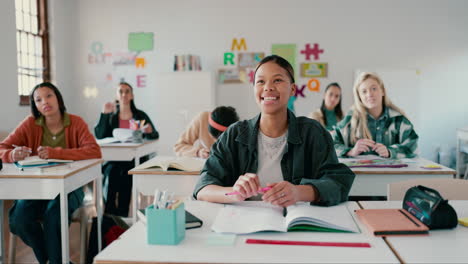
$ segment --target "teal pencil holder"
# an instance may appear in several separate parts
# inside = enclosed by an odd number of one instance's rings
[[[169,209],[155,209],[153,204],[146,208],[147,224],[147,238],[148,244],[173,245],[177,245],[184,239],[185,235],[185,207],[183,203],[173,210]]]

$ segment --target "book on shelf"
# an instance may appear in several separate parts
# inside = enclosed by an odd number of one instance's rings
[[[200,171],[202,170],[206,160],[205,159],[186,157],[161,156],[160,156],[157,156],[149,160],[134,168],[134,170],[155,169],[161,169],[166,171],[170,170],[193,171]]]
[[[263,231],[277,231],[281,232],[302,231],[335,232],[359,233],[359,230],[351,214],[345,204],[328,207],[314,206],[307,203],[299,203],[284,208],[260,202],[242,202],[237,204],[227,205],[220,210],[212,226],[212,230],[219,233],[245,234]]]
[[[56,165],[73,162],[73,160],[52,159],[42,159],[37,156],[29,156],[31,157],[27,157],[23,160],[15,162],[15,165],[20,168],[37,167],[42,167]]]
[[[189,212],[190,211],[185,210],[185,229],[191,229],[200,227],[203,225],[203,221]],[[137,211],[138,219],[141,221],[146,225],[147,222],[145,213],[145,209],[140,209]]]

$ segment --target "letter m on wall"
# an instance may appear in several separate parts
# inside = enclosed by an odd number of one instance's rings
[[[232,51],[236,50],[240,50],[239,51],[243,49],[243,50],[247,50],[247,46],[244,38],[241,38],[239,42],[238,42],[237,38],[234,38],[232,42],[232,47],[231,49]]]

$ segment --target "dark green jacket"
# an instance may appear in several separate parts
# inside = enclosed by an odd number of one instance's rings
[[[117,113],[113,113],[105,114],[101,113],[100,118],[98,122],[94,129],[96,138],[101,139],[107,137],[112,137],[112,133],[114,128],[119,128],[119,112],[115,112]],[[145,124],[149,124],[152,126],[153,132],[148,134],[144,133],[143,136],[146,139],[159,139],[159,134],[155,127],[146,113],[140,110],[135,111],[137,112],[132,112],[133,116],[133,119],[138,120],[145,120]]]
[[[418,137],[411,122],[407,118],[397,111],[390,108],[386,107],[384,111],[384,118],[379,122],[383,122],[382,128],[380,128],[378,132],[372,129],[368,122],[368,127],[371,133],[379,135],[378,138],[373,138],[373,140],[386,146],[392,159],[409,158],[413,158],[416,156]],[[352,109],[339,124],[335,125],[335,131],[333,139],[336,152],[339,157],[347,157],[347,153],[355,146],[351,142],[351,122],[353,111]],[[362,155],[376,155],[376,151],[366,152],[360,154]]]
[[[288,111],[288,134],[286,150],[281,161],[281,167],[284,180],[288,181],[296,185],[313,185],[319,193],[319,200],[317,204],[329,206],[347,201],[349,192],[355,176],[353,172],[346,166],[338,162],[330,134],[317,121],[304,117],[296,117],[292,112]],[[238,122],[227,129],[212,147],[211,154],[202,171],[200,179],[196,186],[193,194],[195,198],[200,190],[207,185],[233,186],[240,175],[247,173],[256,173],[258,169],[257,143],[260,115],[252,119]]]

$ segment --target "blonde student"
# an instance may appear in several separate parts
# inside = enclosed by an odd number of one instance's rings
[[[239,120],[238,114],[234,108],[229,106],[218,106],[212,112],[207,111],[199,113],[191,122],[185,131],[181,135],[174,147],[174,151],[178,156],[197,157],[206,159],[209,156],[211,147],[220,135],[232,124]]]
[[[49,158],[73,160],[79,160],[97,158],[101,158],[101,151],[93,136],[90,132],[86,123],[78,116],[67,113],[63,98],[58,89],[51,83],[45,82],[34,87],[30,97],[30,102],[32,115],[27,117],[19,125],[0,145],[0,158],[5,162],[13,162],[22,160],[31,155],[36,155],[45,159]],[[9,221],[10,231],[20,237],[24,243],[32,248],[39,263],[61,263],[62,259],[61,254],[60,202],[58,196],[53,200],[16,200],[9,212]],[[84,196],[83,190],[79,188],[68,195],[68,212],[70,216],[81,204]]]
[[[393,104],[388,97],[383,82],[377,74],[369,72],[363,72],[358,77],[354,85],[353,91],[354,97],[354,104],[351,110],[347,115],[336,127],[334,135],[335,148],[338,155],[344,157],[352,157],[360,155],[373,154],[386,158],[411,158],[416,156],[415,153],[417,146],[418,136],[415,131],[412,124],[405,115],[403,111]]]
[[[304,201],[324,205],[333,205],[347,200],[349,191],[355,176],[349,168],[338,162],[330,134],[317,122],[306,117],[297,117],[287,109],[288,100],[295,92],[293,67],[283,58],[272,54],[261,61],[255,71],[253,94],[261,113],[250,120],[240,121],[229,127],[212,147],[212,152],[203,169],[192,196],[199,200],[223,203],[231,203],[248,199],[260,199],[267,203],[282,206],[288,206],[300,201]]]
[[[334,82],[335,83],[331,83],[326,87],[323,100],[320,108],[315,110],[314,112],[310,113],[309,118],[316,120],[322,124],[329,131],[333,130],[333,126],[340,121],[343,117],[343,113],[341,105],[341,88],[338,83]]]

